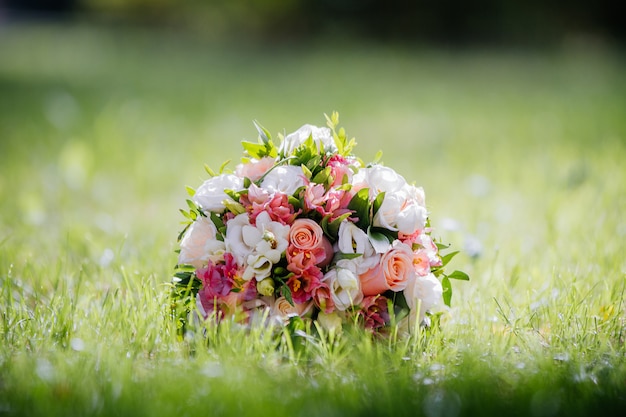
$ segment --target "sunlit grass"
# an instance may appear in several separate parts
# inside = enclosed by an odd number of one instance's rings
[[[626,81],[623,56],[608,50],[563,50],[538,53],[507,51],[450,51],[394,45],[324,44],[268,46],[248,44],[219,45],[149,32],[94,30],[83,27],[4,27],[0,39],[0,414],[13,415],[410,415],[561,415],[618,414],[626,405],[625,293],[626,177]],[[204,178],[203,163],[217,167],[225,160],[240,157],[239,140],[255,138],[252,120],[259,120],[270,132],[293,131],[303,123],[323,124],[323,112],[340,111],[342,125],[358,139],[357,154],[367,161],[381,148],[384,162],[425,188],[435,235],[462,251],[452,265],[469,273],[473,281],[455,283],[452,310],[443,318],[441,330],[389,341],[373,341],[361,334],[346,333],[331,340],[303,339],[304,349],[291,349],[279,329],[242,329],[234,325],[192,333],[181,341],[168,314],[167,286],[175,260],[174,248],[187,186],[197,187]]]

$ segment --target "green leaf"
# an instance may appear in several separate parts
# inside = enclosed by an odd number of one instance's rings
[[[452,290],[451,281],[447,278],[449,277],[444,276],[442,280],[443,296],[444,304],[449,307],[451,306]]]
[[[242,146],[247,153],[252,157],[258,159],[262,158],[265,154],[266,149],[265,145],[261,143],[257,143],[246,141],[242,141]]]
[[[287,301],[293,306],[294,306],[294,304],[291,291],[289,287],[285,284],[283,284],[280,288],[280,292],[282,296],[284,296]]]
[[[369,188],[363,188],[356,193],[351,200],[348,205],[348,209],[353,210],[358,218],[357,226],[361,228],[362,230],[366,230],[370,223],[369,214],[369,209],[370,205],[369,200]]]
[[[268,130],[267,130],[262,126],[255,120],[253,123],[257,130],[259,134],[259,136],[265,145],[269,144],[271,140],[271,135]]]
[[[450,274],[447,274],[447,277],[451,279],[463,280],[468,281],[470,280],[469,276],[464,272],[457,270],[456,270]]]
[[[380,208],[383,202],[385,196],[385,192],[380,192],[376,197],[373,203],[372,204],[372,218],[374,217]]]
[[[188,186],[185,187],[187,192],[189,196],[193,197],[194,196],[196,192],[192,187]]]
[[[459,253],[459,251],[455,251],[453,252],[452,252],[443,256],[442,257],[442,267],[448,264],[451,259]]]
[[[311,180],[313,183],[320,184],[325,184],[327,181],[329,177],[331,172],[331,168],[330,167],[326,167],[326,168],[317,173]]]
[[[388,251],[391,243],[385,234],[378,232],[374,230],[370,227],[367,232],[368,237],[376,253],[384,253]]]
[[[342,215],[333,220],[332,222],[328,222],[329,216],[326,216],[325,219],[327,219],[327,226],[325,230],[326,234],[334,241],[336,241],[338,237],[338,231],[340,226],[342,222],[353,214],[350,212]]]
[[[451,246],[450,244],[446,244],[440,243],[436,242],[438,243],[435,243],[439,251],[440,250],[444,250],[450,247]]]
[[[210,168],[208,164],[204,164],[204,168],[207,173],[212,177],[214,177],[218,175]]]
[[[333,258],[333,262],[336,262],[341,260],[348,259],[348,260],[357,258],[361,256],[363,256],[363,254],[357,253],[346,253],[336,252]]]
[[[379,150],[375,155],[374,160],[373,158],[372,164],[378,164],[382,158],[383,154],[382,150]]]
[[[219,171],[221,175],[223,173],[225,168],[231,161],[230,159],[228,160],[227,160],[221,165]]]

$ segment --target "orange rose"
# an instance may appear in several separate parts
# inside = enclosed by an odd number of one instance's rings
[[[381,294],[388,290],[396,292],[404,290],[406,288],[409,278],[415,274],[415,270],[413,266],[413,252],[409,246],[399,241],[395,241],[392,248],[381,256],[381,260],[379,264],[359,276],[364,296]]]

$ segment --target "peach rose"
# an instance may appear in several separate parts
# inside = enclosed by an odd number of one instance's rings
[[[410,278],[416,273],[413,264],[413,252],[409,246],[397,240],[393,244],[392,249],[382,255],[380,263],[359,276],[361,283],[363,295],[367,296],[381,294],[388,290],[396,292],[401,291],[405,289]]]
[[[305,252],[312,253],[315,257],[316,265],[324,266],[331,262],[333,251],[332,246],[328,240],[323,234],[323,231],[319,224],[310,219],[296,219],[291,227],[289,234],[289,253],[296,254],[299,252]]]
[[[276,299],[273,304],[270,315],[280,321],[288,321],[289,318],[295,316],[302,316],[308,313],[312,306],[312,302],[305,303],[301,304],[296,303],[292,305],[287,301],[285,297],[281,296]]]

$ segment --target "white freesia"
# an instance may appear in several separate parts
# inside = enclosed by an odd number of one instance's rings
[[[419,318],[420,324],[424,319],[426,311],[436,312],[438,309],[443,309],[443,289],[440,281],[431,273],[425,276],[419,276],[416,274],[410,279],[407,286],[404,291],[405,298],[408,306],[411,310],[411,322],[415,324],[415,320]],[[418,303],[420,307],[419,312],[417,310]]]
[[[287,156],[291,155],[296,148],[300,146],[311,136],[317,148],[320,143],[323,144],[325,152],[336,152],[337,149],[330,129],[326,127],[319,127],[309,124],[305,124],[296,131],[286,136],[279,147],[279,152]]]
[[[340,225],[338,233],[337,248],[339,252],[349,254],[361,254],[361,256],[350,259],[345,259],[341,260],[337,263],[340,267],[352,269],[359,275],[365,272],[379,263],[380,257],[375,251],[367,234],[352,222],[345,220]]]
[[[182,265],[185,264],[193,265],[196,269],[203,267],[209,261],[216,263],[223,258],[225,247],[224,243],[216,238],[217,230],[212,221],[208,218],[200,215],[189,227],[185,233],[180,244],[180,251],[178,259],[178,263]]]
[[[232,254],[236,262],[239,266],[243,266],[247,257],[253,251],[254,247],[253,245],[249,245],[244,241],[243,234],[243,228],[251,225],[250,224],[248,213],[243,213],[230,220],[226,224],[226,235],[224,241],[226,250]]]
[[[223,191],[226,190],[233,190],[238,191],[244,188],[243,185],[243,179],[233,174],[223,174],[211,178],[205,181],[197,190],[193,197],[193,201],[204,210],[210,212],[222,213],[225,209],[224,200],[232,198]]]
[[[243,274],[243,279],[248,280],[255,278],[259,281],[270,276],[272,264],[278,263],[288,247],[288,238],[290,227],[282,224],[278,222],[272,221],[268,213],[264,211],[257,216],[255,225],[248,224],[241,227],[241,241],[246,248],[251,248],[251,252],[247,256],[245,262],[246,267]]]
[[[299,187],[306,185],[306,181],[302,170],[300,166],[287,165],[285,166],[278,166],[266,174],[261,184],[262,188],[273,193],[276,192],[281,192],[288,195],[292,195]]]
[[[328,283],[333,301],[337,310],[343,311],[350,307],[350,306],[359,304],[363,299],[360,283],[354,270],[348,267],[336,267],[328,272],[324,275],[323,281]]]

